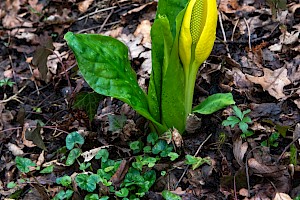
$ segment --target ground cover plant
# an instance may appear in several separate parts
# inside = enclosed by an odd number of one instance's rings
[[[207,1],[176,1],[128,0],[124,1],[100,0],[44,1],[22,0],[0,1],[0,199],[209,199],[299,199],[299,134],[300,130],[299,77],[299,4],[293,0],[281,1],[222,0],[216,2],[216,7],[209,17],[202,21],[208,13],[204,12],[211,4],[199,4]],[[131,104],[121,97],[104,93],[98,84],[92,85],[85,74],[85,68],[98,66],[102,58],[108,70],[116,73],[104,73],[108,83],[120,85],[112,92],[124,94],[142,92],[143,104]],[[84,36],[91,37],[97,36],[99,43],[116,44],[113,48],[86,41],[83,46]],[[72,51],[72,42],[64,40],[74,38],[73,47],[87,47],[77,56],[76,50]],[[235,105],[220,106],[226,96]],[[94,69],[92,78],[103,82],[103,78]],[[123,90],[124,80],[129,82],[131,91]],[[214,22],[212,26],[205,26],[210,18]],[[120,79],[110,80],[116,74]],[[100,49],[109,53],[96,52]]]

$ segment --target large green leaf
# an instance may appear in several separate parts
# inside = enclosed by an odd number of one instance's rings
[[[162,76],[164,69],[167,66],[169,57],[173,42],[172,33],[171,35],[168,19],[165,17],[161,17],[156,19],[151,29],[152,47],[152,69],[148,91],[148,95],[149,109],[151,114],[157,121],[161,122],[161,100],[162,80]]]
[[[111,37],[94,34],[74,34],[69,32],[65,35],[65,39],[75,55],[79,68],[88,84],[98,93],[116,98],[128,104],[141,115],[154,122],[158,126],[162,126],[149,114],[148,107],[147,97],[143,90],[138,85],[135,72],[131,67],[128,57],[128,48],[121,42]]]
[[[171,30],[173,36],[175,37],[176,33],[176,23],[175,23],[177,15],[184,9],[189,0],[159,0],[158,5],[158,7],[156,15],[157,17],[160,16],[166,16],[170,22]]]
[[[186,116],[184,103],[185,99],[184,83],[184,73],[182,65],[178,55],[178,45],[179,35],[181,24],[185,11],[186,10],[182,10],[178,15],[176,21],[176,34],[170,56],[168,65],[163,77],[162,88],[162,119],[165,124],[169,127],[174,127],[181,133],[184,131],[185,127]]]
[[[193,109],[193,113],[194,112],[202,114],[211,114],[225,107],[230,105],[235,104],[235,102],[231,93],[218,93],[210,96]]]

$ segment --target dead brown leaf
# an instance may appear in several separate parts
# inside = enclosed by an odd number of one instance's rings
[[[131,160],[127,161],[128,160],[122,160],[121,164],[120,165],[115,174],[111,177],[110,181],[112,182],[114,186],[119,187],[125,177],[125,176],[127,173],[129,169],[129,167]]]
[[[143,37],[142,43],[143,45],[147,43],[149,44],[147,44],[148,46],[151,42],[150,29],[151,31],[151,24],[149,20],[143,20],[138,26],[135,32],[134,31],[134,36],[138,36],[140,33]]]
[[[283,100],[287,98],[285,94],[283,92],[284,86],[291,84],[291,82],[287,77],[287,69],[283,67],[273,71],[267,68],[263,68],[264,76],[260,77],[250,76],[252,75],[246,75],[247,79],[254,83],[259,84],[263,87],[263,89],[268,91],[270,95],[274,97],[279,100]]]
[[[94,1],[92,0],[85,0],[83,1],[78,4],[78,8],[81,13],[82,13],[86,12],[89,7]]]
[[[288,194],[284,193],[276,193],[275,198],[272,200],[292,200],[292,199]]]
[[[244,164],[243,159],[248,148],[248,143],[246,142],[242,143],[242,140],[239,136],[233,143],[233,150],[234,156],[236,160],[240,166],[244,166]]]

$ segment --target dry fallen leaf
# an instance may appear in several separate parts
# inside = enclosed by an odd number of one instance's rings
[[[151,29],[151,22],[148,20],[143,20],[138,26],[135,32],[134,31],[134,36],[138,36],[140,33],[143,37],[142,44],[145,45],[143,44],[149,43],[150,45],[151,41],[150,31]]]
[[[93,0],[87,0],[83,1],[78,4],[78,8],[81,13],[82,13],[86,12],[89,7],[93,2]]]
[[[260,77],[250,76],[252,75],[246,75],[247,79],[254,83],[259,84],[263,87],[263,89],[268,91],[270,95],[274,97],[279,100],[283,100],[286,99],[286,95],[283,92],[283,88],[288,85],[292,83],[291,82],[287,77],[287,69],[286,69],[282,67],[273,71],[267,68],[263,68],[264,76]]]
[[[272,200],[292,200],[292,199],[288,194],[282,193],[276,193],[275,198]]]
[[[83,152],[81,155],[84,159],[84,162],[87,162],[93,159],[94,157],[98,152],[100,150],[104,148],[106,148],[112,145],[107,145],[105,146],[104,146],[92,149],[88,151]]]
[[[233,150],[234,156],[240,166],[244,166],[244,164],[243,159],[246,152],[248,148],[248,143],[246,142],[242,143],[242,139],[240,138],[238,138],[238,139],[234,141],[233,146]]]
[[[7,146],[9,151],[11,151],[14,156],[19,156],[24,154],[23,150],[21,148],[14,144],[10,143],[8,143]]]

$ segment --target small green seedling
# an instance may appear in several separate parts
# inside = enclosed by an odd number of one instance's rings
[[[230,126],[232,129],[237,124],[242,132],[241,137],[244,138],[248,137],[254,134],[252,131],[248,130],[248,124],[252,123],[252,121],[250,117],[246,115],[252,111],[250,109],[244,110],[246,111],[241,111],[237,106],[233,106],[234,116],[230,116],[225,120],[222,123],[223,126]]]
[[[277,141],[280,135],[278,132],[275,132],[271,134],[268,139],[263,141],[261,144],[262,146],[269,147],[277,147],[279,143]]]
[[[11,87],[16,83],[12,81],[8,78],[3,78],[5,79],[0,80],[0,87],[6,87],[7,86]]]

